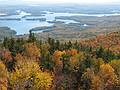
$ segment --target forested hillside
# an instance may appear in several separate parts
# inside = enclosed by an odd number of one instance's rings
[[[37,40],[34,35],[34,33],[30,33],[28,40],[24,40],[23,38],[14,39],[14,38],[9,39],[5,37],[3,42],[0,46],[0,56],[1,60],[0,61],[0,90],[120,90],[120,32],[114,32],[106,35],[100,35],[95,38],[87,40],[82,40],[74,42],[68,41],[70,42],[60,42],[59,40],[55,40],[49,37],[47,41],[45,41]]]
[[[4,38],[5,37],[7,37],[12,38],[10,37],[15,37],[16,33],[17,32],[7,27],[0,27],[0,38],[1,42]]]
[[[102,47],[109,50],[114,53],[119,54],[120,52],[120,32],[114,32],[104,35],[102,34],[98,36],[95,38],[87,40],[82,41],[81,44],[88,46],[90,46],[94,48],[101,47]]]

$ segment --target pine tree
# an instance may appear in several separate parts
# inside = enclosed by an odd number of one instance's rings
[[[32,32],[30,29],[29,33],[29,37],[28,42],[35,42],[36,40],[35,34],[33,33]]]

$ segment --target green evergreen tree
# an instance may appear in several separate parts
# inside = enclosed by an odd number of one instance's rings
[[[65,74],[69,73],[70,69],[69,71],[70,64],[69,66],[70,55],[66,54],[63,54],[61,58],[61,60],[63,64],[63,70],[62,68],[63,73],[67,73]]]
[[[102,46],[100,46],[100,47],[96,49],[96,54],[97,58],[102,58],[104,53],[104,50]]]
[[[3,47],[8,48],[9,44],[9,39],[6,37],[5,36],[3,43]]]
[[[45,53],[47,54],[42,55],[40,61],[41,64],[43,69],[53,70],[54,64],[54,60],[53,62],[52,57],[49,51],[47,52]]]
[[[36,40],[35,34],[33,33],[32,32],[30,29],[29,33],[29,37],[28,42],[35,42]]]

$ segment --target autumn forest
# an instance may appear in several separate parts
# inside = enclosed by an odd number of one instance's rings
[[[114,32],[104,35],[100,35],[95,38],[81,40],[73,41],[61,42],[61,41],[50,38],[49,37],[47,41],[37,40],[34,34],[35,33],[30,32],[29,37],[28,39],[20,38],[16,39],[12,38],[11,39],[7,38],[4,38],[4,40],[0,45],[0,90],[120,90],[120,32]]]

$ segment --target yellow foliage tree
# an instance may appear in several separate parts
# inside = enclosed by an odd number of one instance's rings
[[[5,66],[0,60],[0,90],[7,90],[7,71]]]
[[[100,79],[101,77],[103,84],[104,82],[104,87],[105,89],[109,89],[110,90],[113,86],[117,84],[118,81],[117,78],[116,74],[114,73],[114,69],[112,68],[113,67],[108,64],[104,64],[100,66],[100,72],[99,70]]]
[[[118,83],[120,86],[120,60],[112,60],[110,63],[110,64],[114,69],[116,74],[117,74],[119,82],[118,80]]]
[[[53,79],[51,74],[47,72],[42,72],[40,69],[39,64],[38,66],[37,62],[33,61],[25,60],[24,61],[23,60],[16,62],[18,63],[16,67],[15,66],[15,71],[10,73],[9,72],[9,76],[10,84],[11,84],[13,89],[15,90],[19,89],[20,90],[30,89],[31,90],[49,90],[52,84]]]
[[[103,90],[103,84],[100,77],[98,76],[94,76],[92,80],[91,89],[92,90]]]

